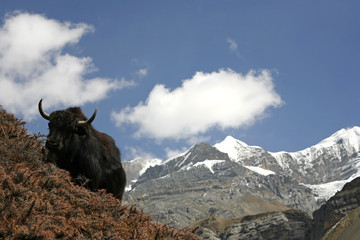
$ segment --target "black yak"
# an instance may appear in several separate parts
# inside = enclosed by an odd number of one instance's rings
[[[119,149],[116,147],[115,142],[112,137],[96,130],[91,126],[91,122],[96,118],[97,108],[91,117],[87,119],[79,107],[73,107],[63,110],[55,111],[50,114],[45,113],[42,107],[42,98],[38,105],[39,111],[42,117],[49,121],[49,132],[45,146],[48,151],[48,159],[56,163],[57,166],[68,171],[74,179],[79,178],[87,178],[86,187],[94,191],[98,189],[105,189],[121,200],[126,183],[126,176],[121,162]]]

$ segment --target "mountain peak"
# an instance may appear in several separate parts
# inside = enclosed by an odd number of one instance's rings
[[[228,160],[229,158],[226,153],[220,151],[216,148],[206,143],[201,143],[195,145],[191,148],[189,150],[183,157],[181,161],[178,161],[179,166],[190,163],[190,162],[194,163],[208,159]]]
[[[221,143],[232,144],[239,144],[245,147],[249,147],[248,146],[246,143],[239,140],[231,136],[227,136]]]
[[[257,146],[250,146],[244,142],[241,141],[231,136],[227,136],[223,141],[214,145],[214,147],[218,149],[220,151],[228,154],[231,160],[236,161],[240,161],[246,156],[257,154],[259,150],[263,150],[263,149]]]
[[[238,140],[231,136],[227,136],[223,141],[214,145],[214,147],[218,149],[220,151],[228,154],[230,159],[234,161],[236,161],[238,157],[238,153],[236,150],[237,148],[242,147],[242,148],[245,147],[245,149],[248,145],[245,143]]]
[[[304,159],[308,164],[324,153],[326,151],[331,152],[333,156],[340,158],[342,154],[351,155],[360,151],[360,127],[354,127],[352,128],[342,129],[336,132],[327,138],[326,138],[317,144],[303,150],[296,152],[288,153],[296,159]]]
[[[360,127],[355,126],[355,127],[344,129],[344,128],[336,132],[329,137],[323,140],[320,143],[316,144],[322,147],[331,147],[332,145],[341,143],[348,144],[352,146],[356,152],[358,152],[360,148]]]
[[[188,169],[192,166],[205,165],[212,171],[212,165],[221,162],[226,161],[230,161],[228,154],[220,151],[216,148],[206,143],[201,143],[193,146],[186,152],[174,158],[168,160],[152,167],[147,168],[145,172],[139,177],[137,184],[139,184],[155,178],[163,177],[173,172],[180,171],[184,169]]]

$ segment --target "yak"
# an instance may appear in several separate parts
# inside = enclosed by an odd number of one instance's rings
[[[45,145],[48,160],[55,163],[58,167],[69,171],[73,179],[79,178],[88,180],[83,184],[92,191],[100,189],[104,189],[121,200],[123,195],[126,183],[126,175],[121,162],[120,151],[116,146],[113,138],[106,134],[98,131],[93,128],[91,124],[95,118],[97,113],[97,108],[88,120],[79,107],[71,107],[64,110],[55,111],[50,114],[46,113],[42,107],[42,98],[37,105],[41,116],[48,121],[49,131]]]

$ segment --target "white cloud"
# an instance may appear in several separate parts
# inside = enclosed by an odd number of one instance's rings
[[[125,146],[125,150],[127,151],[127,156],[128,160],[132,160],[138,158],[152,159],[157,158],[152,153],[146,152],[142,149],[139,147],[129,146]]]
[[[230,51],[235,53],[239,58],[240,56],[240,54],[238,50],[238,46],[237,42],[233,39],[232,38],[228,38],[227,41],[229,43],[229,47]]]
[[[146,77],[148,73],[148,69],[146,68],[141,68],[143,69],[139,69],[136,73],[137,76],[141,78],[145,77],[145,75]]]
[[[133,85],[134,83],[123,80],[119,81],[107,78],[97,78],[85,79],[85,75],[95,70],[91,58],[87,57],[78,57],[62,53],[62,50],[69,45],[78,43],[81,37],[85,34],[93,31],[93,27],[84,23],[74,24],[67,22],[60,22],[52,19],[48,19],[44,15],[16,12],[7,15],[4,21],[4,25],[0,27],[0,101],[4,108],[11,112],[23,114],[29,120],[37,114],[37,104],[40,98],[44,98],[46,107],[49,107],[61,104],[68,105],[81,105],[87,102],[91,102],[99,100],[105,97],[110,90],[119,89],[125,86]]]
[[[139,128],[135,134],[138,137],[142,136],[157,139],[155,140],[172,139],[186,139],[189,141],[195,137],[199,137],[213,127],[218,127],[222,129],[231,128],[238,128],[244,126],[253,124],[258,119],[263,117],[267,108],[280,106],[282,103],[281,97],[275,92],[272,75],[268,70],[263,70],[259,72],[251,71],[245,76],[230,69],[222,69],[217,72],[208,73],[198,72],[190,79],[184,80],[181,87],[171,90],[160,84],[155,86],[150,93],[145,103],[141,101],[136,107],[127,107],[118,112],[111,115],[118,126],[125,124],[134,124]]]
[[[166,155],[166,159],[171,159],[176,157],[182,154],[188,150],[187,148],[183,147],[180,149],[173,149],[166,147],[165,150]]]
[[[192,145],[190,146],[201,143],[206,143],[210,141],[211,139],[211,137],[210,136],[196,135],[192,135],[194,136],[189,136],[186,140],[187,144]]]
[[[238,46],[235,40],[230,38],[228,38],[227,41],[230,45],[229,47],[230,49],[231,50],[236,52],[238,48]]]

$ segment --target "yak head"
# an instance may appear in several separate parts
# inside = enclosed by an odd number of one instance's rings
[[[39,102],[38,106],[40,114],[43,118],[49,121],[48,125],[49,127],[49,134],[48,134],[45,147],[48,149],[48,154],[49,160],[57,161],[60,157],[68,154],[72,151],[76,151],[77,147],[80,147],[82,139],[86,138],[89,135],[92,128],[90,123],[96,118],[97,108],[92,116],[88,120],[84,115],[79,107],[74,107],[63,110],[55,111],[50,114],[48,114],[43,110],[42,105],[42,98]]]

